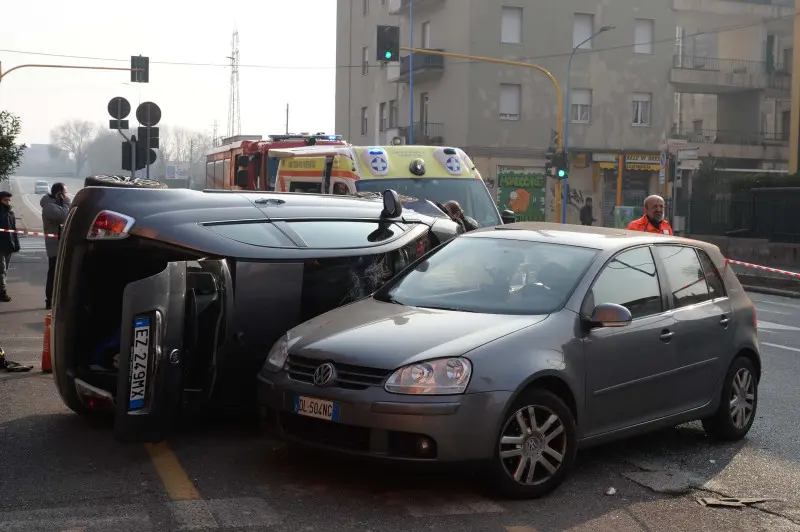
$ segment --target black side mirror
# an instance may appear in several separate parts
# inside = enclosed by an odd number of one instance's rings
[[[512,210],[506,209],[501,212],[501,219],[504,224],[511,224],[516,222],[516,216]]]
[[[629,310],[625,307],[617,304],[609,303],[604,303],[596,306],[588,320],[592,327],[624,327],[631,323],[632,316]]]
[[[242,188],[246,188],[249,184],[248,179],[248,174],[247,170],[238,170],[236,173],[235,185]]]
[[[383,192],[383,203],[384,207],[380,217],[384,218],[396,218],[402,215],[402,204],[396,191],[388,189]]]

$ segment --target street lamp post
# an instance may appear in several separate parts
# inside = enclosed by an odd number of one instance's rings
[[[568,63],[566,89],[566,99],[564,115],[565,121],[565,125],[564,129],[565,133],[563,141],[564,151],[566,157],[567,173],[562,185],[562,213],[561,220],[562,224],[567,224],[568,182],[570,161],[569,156],[569,128],[571,120],[571,90],[570,86],[571,68],[572,60],[576,51],[585,43],[591,40],[601,33],[615,29],[615,26],[603,26],[595,33],[574,47],[570,55]]]

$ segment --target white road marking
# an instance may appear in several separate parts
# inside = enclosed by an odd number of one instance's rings
[[[772,314],[785,315],[793,315],[793,313],[788,312],[784,312],[766,309],[758,307],[756,307],[757,311],[759,312],[763,312]]]
[[[798,327],[769,322],[758,320],[758,330],[776,330],[785,331],[800,332],[800,327]]]
[[[126,530],[149,531],[154,529],[146,508],[141,505],[132,504],[128,505],[88,506],[75,506],[58,508],[36,509],[5,512],[0,512],[0,530],[28,532],[40,530],[44,531],[73,529],[90,526],[94,528],[109,530]]]
[[[34,212],[41,216],[42,212],[40,207],[35,206],[30,200],[28,196],[31,196],[28,194],[24,194],[22,197],[26,205]]]
[[[199,530],[217,528],[237,528],[266,527],[276,525],[282,521],[283,517],[274,511],[265,500],[253,497],[238,497],[240,498],[220,499],[175,501],[168,503],[179,530]]]
[[[785,346],[783,345],[764,342],[761,342],[761,345],[764,345],[777,348],[791,351],[800,353],[800,348]]]
[[[773,301],[760,299],[756,299],[751,296],[750,299],[755,303],[757,303],[777,306],[791,308],[800,311],[800,304],[795,304]]]

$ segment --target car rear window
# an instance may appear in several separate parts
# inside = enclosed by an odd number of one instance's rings
[[[326,249],[367,247],[388,243],[403,235],[404,229],[395,223],[383,223],[368,221],[334,221],[297,221],[285,222],[285,226],[297,235],[309,248]]]

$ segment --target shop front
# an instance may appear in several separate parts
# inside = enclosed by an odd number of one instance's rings
[[[643,202],[648,195],[661,193],[663,187],[659,182],[659,172],[661,168],[660,153],[635,153],[631,154],[605,153],[593,153],[593,163],[599,167],[602,176],[603,186],[603,203],[602,224],[607,227],[626,227],[630,221],[643,215]],[[623,172],[619,171],[620,159],[624,160]]]

